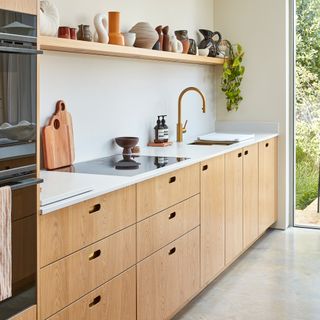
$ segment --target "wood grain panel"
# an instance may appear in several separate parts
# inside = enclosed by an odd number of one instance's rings
[[[242,150],[238,150],[225,155],[225,190],[226,228],[226,247],[225,256],[226,264],[229,264],[236,257],[240,254],[243,248],[243,228],[242,205],[242,199],[243,195],[242,190]]]
[[[277,199],[278,193],[278,138],[274,138],[264,142],[259,143],[259,234],[261,234],[273,224],[277,221],[278,211],[278,203]]]
[[[224,156],[220,156],[202,163],[201,166],[201,285],[203,286],[213,279],[224,267],[225,263],[225,189],[225,171]]]
[[[246,248],[254,242],[258,238],[259,220],[259,208],[258,204],[259,198],[259,180],[258,157],[258,144],[256,144],[251,146],[244,148],[243,153],[244,153],[243,160],[243,234],[244,248]]]
[[[36,306],[33,306],[15,316],[10,319],[11,320],[35,320],[37,319],[36,314]]]
[[[200,222],[200,200],[199,194],[193,197],[151,217],[138,223],[137,228],[137,251],[138,261],[139,261],[171,242],[198,226]]]
[[[115,278],[82,298],[62,311],[49,318],[49,320],[96,320],[100,319],[121,320],[136,320],[136,268],[134,267]]]
[[[83,202],[40,217],[40,259],[41,267],[46,265],[76,251],[126,227],[136,222],[136,198],[135,185],[127,188],[104,195],[100,197]]]
[[[73,302],[135,264],[136,262],[136,227],[132,226],[84,249],[52,264],[40,270],[40,309],[41,319],[45,319]]]
[[[20,189],[13,191],[12,196],[12,217],[13,221],[16,221],[23,218],[30,216],[35,215],[37,211],[37,204],[35,200],[37,196],[37,186],[31,186],[31,187]]]
[[[7,10],[21,12],[36,15],[37,13],[37,5],[38,1],[36,0],[0,0],[0,9],[4,9]]]
[[[139,221],[148,217],[190,197],[199,193],[200,189],[200,183],[199,164],[197,164],[171,173],[165,174],[155,178],[142,182],[137,185],[137,217]]]
[[[199,228],[196,228],[176,241],[162,249],[153,255],[138,264],[137,269],[137,320],[159,320],[168,319],[173,313],[199,290],[200,284],[200,277]]]
[[[16,293],[23,287],[27,286],[31,284],[35,281],[37,266],[37,252],[35,251],[37,238],[37,232],[36,230],[37,226],[36,222],[37,216],[35,215],[13,222],[12,227],[12,237],[13,241],[12,246],[12,254],[13,264],[12,269],[13,291]]]

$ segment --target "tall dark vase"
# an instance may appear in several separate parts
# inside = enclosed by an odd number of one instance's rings
[[[189,49],[188,54],[192,55],[196,55],[197,53],[197,45],[195,40],[193,39],[189,39],[190,46]]]
[[[200,42],[199,47],[199,49],[204,49],[209,48],[209,56],[212,57],[216,57],[219,53],[219,44],[221,43],[222,37],[221,33],[217,31],[215,32],[213,32],[209,30],[204,29],[200,29],[199,32],[203,35],[204,39]],[[217,40],[213,39],[217,36]]]
[[[163,51],[170,51],[170,41],[169,30],[169,26],[167,26],[162,29],[163,33]]]

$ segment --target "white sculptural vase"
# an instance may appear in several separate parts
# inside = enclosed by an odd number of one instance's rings
[[[94,23],[97,34],[97,40],[98,42],[108,44],[109,40],[108,32],[108,28],[107,15],[103,13],[100,13],[96,15],[94,19]]]
[[[57,8],[56,5],[47,0],[43,0],[41,1],[40,2],[40,34],[46,36],[56,36],[57,34],[60,22],[59,13]]]
[[[183,51],[183,46],[182,42],[177,39],[175,35],[171,35],[170,38],[170,43],[171,51],[177,53],[182,53]]]

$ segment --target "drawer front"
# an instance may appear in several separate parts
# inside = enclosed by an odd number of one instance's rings
[[[132,266],[136,263],[136,227],[132,226],[122,231],[52,264],[40,270],[40,307],[41,319],[45,319],[86,294]]]
[[[109,320],[136,320],[136,269],[134,266],[133,268],[120,275],[99,288],[90,293],[60,312],[49,318],[49,320],[69,320],[73,319],[80,320],[96,320],[100,319]]]
[[[161,248],[198,226],[200,222],[200,199],[199,194],[193,197],[151,217],[138,223],[137,228],[137,250],[138,262]]]
[[[200,287],[200,277],[199,232],[199,228],[196,228],[173,243],[167,246],[153,255],[138,264],[137,269],[137,310],[138,320],[160,320],[167,319],[171,316],[189,299],[199,291]]]
[[[200,170],[198,164],[167,174],[142,182],[137,185],[137,216],[139,221],[148,217],[190,197],[200,192]]]
[[[81,203],[40,217],[40,261],[41,267],[49,264],[110,235],[135,223],[136,221],[136,214],[135,185],[97,198],[88,200]]]

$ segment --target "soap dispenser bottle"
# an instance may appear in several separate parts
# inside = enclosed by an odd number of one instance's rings
[[[162,116],[158,116],[158,118],[156,126],[154,127],[155,131],[155,137],[154,142],[157,143],[163,143],[164,141],[164,128],[163,130],[160,118]]]
[[[161,123],[164,133],[164,142],[168,142],[169,140],[169,129],[167,125],[166,124],[165,117],[167,117],[167,115],[162,115],[162,119]]]

